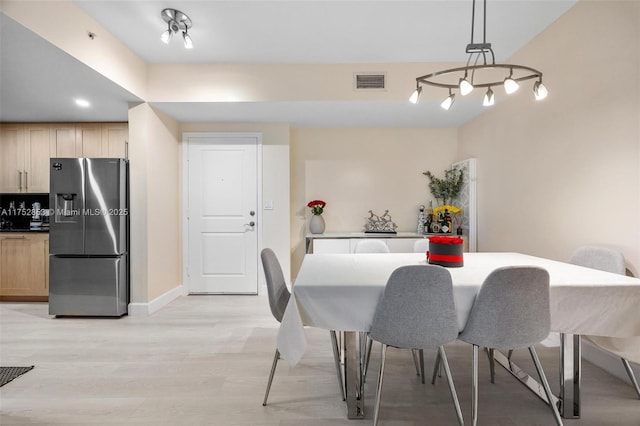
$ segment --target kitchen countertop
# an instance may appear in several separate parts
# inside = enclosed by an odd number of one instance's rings
[[[37,229],[30,229],[26,228],[28,229],[4,229],[0,230],[0,233],[47,233],[49,232],[49,228]]]

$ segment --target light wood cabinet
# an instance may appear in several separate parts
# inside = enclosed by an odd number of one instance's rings
[[[48,193],[50,185],[49,163],[50,157],[50,130],[49,126],[35,125],[30,125],[25,127],[25,151],[24,166],[25,172],[24,181],[26,192],[37,193]]]
[[[125,158],[126,150],[126,145],[128,138],[128,123],[78,123],[76,124],[67,124],[63,125],[59,124],[52,125],[51,132],[51,143],[50,147],[51,157],[72,158],[88,157],[91,158]]]
[[[50,129],[51,134],[50,155],[52,157],[73,158],[78,157],[76,143],[76,130],[74,124],[53,124]]]
[[[17,193],[22,192],[22,175],[23,171],[22,167],[24,155],[24,126],[16,125],[2,125],[0,128],[0,192],[13,193]]]
[[[4,299],[21,300],[47,300],[49,292],[48,283],[49,278],[48,263],[49,236],[45,233],[0,233],[0,296]]]
[[[102,149],[105,157],[112,158],[126,158],[126,147],[128,140],[128,123],[102,123]]]
[[[102,131],[100,123],[94,123],[90,124],[76,124],[76,157],[82,157],[95,158],[104,157],[103,153],[102,136]]]
[[[0,192],[11,193],[45,193],[49,192],[50,130],[48,125],[32,124],[34,125],[2,124],[0,132]]]
[[[125,158],[128,138],[128,123],[0,123],[0,193],[49,193],[49,160],[54,157],[71,158],[87,157],[94,158]]]

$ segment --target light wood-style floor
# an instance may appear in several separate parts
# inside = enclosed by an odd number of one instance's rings
[[[267,407],[261,405],[273,353],[278,324],[272,317],[265,296],[188,296],[180,298],[150,317],[137,317],[82,319],[49,317],[47,303],[0,303],[0,364],[4,366],[35,365],[35,369],[0,388],[0,425],[120,425],[323,426],[371,424],[373,402],[380,347],[375,345],[366,390],[366,420],[347,420],[345,407],[339,396],[328,331],[308,329],[309,351],[296,367],[279,364]],[[382,398],[381,425],[457,425],[445,379],[435,385],[419,383],[409,352],[390,348]],[[554,425],[553,418],[547,406],[499,367],[495,385],[488,381],[488,364],[484,356],[481,361],[479,425]],[[614,426],[640,426],[640,402],[628,384],[585,362],[583,368],[583,417],[579,420],[565,420],[565,425]],[[446,347],[465,418],[470,425],[470,393],[471,347],[457,342]],[[540,347],[539,352],[553,388],[557,392],[557,348]],[[525,350],[514,357],[524,368],[534,372]],[[426,366],[433,366],[434,352],[426,355]]]

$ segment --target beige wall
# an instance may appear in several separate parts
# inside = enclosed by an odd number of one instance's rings
[[[181,285],[181,265],[180,210],[179,187],[180,183],[179,166],[180,156],[178,123],[153,109],[146,103],[130,108],[129,113],[129,132],[131,236],[131,303],[147,303]]]
[[[567,260],[575,247],[584,244],[603,244],[622,250],[634,275],[640,268],[640,1],[581,1],[518,53],[511,61],[542,69],[550,95],[543,103],[533,102],[530,83],[514,97],[459,129],[460,157],[478,157],[478,248],[482,251],[499,251],[510,250]]]
[[[148,69],[149,102],[211,102],[310,101],[358,101],[377,100],[400,101],[405,102],[415,87],[415,78],[429,68],[440,69],[461,65],[449,63],[411,63],[395,64],[391,63],[375,64],[360,64],[149,64]],[[353,79],[356,72],[383,72],[387,74],[386,90],[354,90]],[[424,91],[421,100],[438,100],[443,96],[435,91]]]
[[[458,159],[456,129],[412,129],[392,128],[364,129],[298,128],[291,131],[291,231],[292,273],[296,275],[303,256],[310,212],[306,205],[311,199],[320,199],[328,202],[323,215],[326,222],[326,232],[358,232],[363,230],[370,209],[380,216],[387,208],[399,231],[416,231],[419,205],[429,203],[428,179],[421,174],[428,169],[439,175]]]
[[[290,209],[289,194],[289,160],[290,130],[288,124],[276,123],[182,123],[180,129],[181,133],[192,132],[254,132],[262,134],[262,201],[271,200],[273,203],[273,210],[261,210],[261,225],[259,229],[261,233],[262,247],[269,247],[273,249],[279,258],[285,277],[290,276],[290,259],[289,238],[290,222],[289,213]],[[260,284],[264,284],[264,277],[261,268],[258,275]]]

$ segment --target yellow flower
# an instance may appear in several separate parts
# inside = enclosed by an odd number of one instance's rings
[[[450,212],[448,213],[456,214],[461,212],[462,210],[461,209],[454,206],[448,205],[443,205],[437,207],[433,209],[433,213],[436,217],[441,211],[447,210]]]

